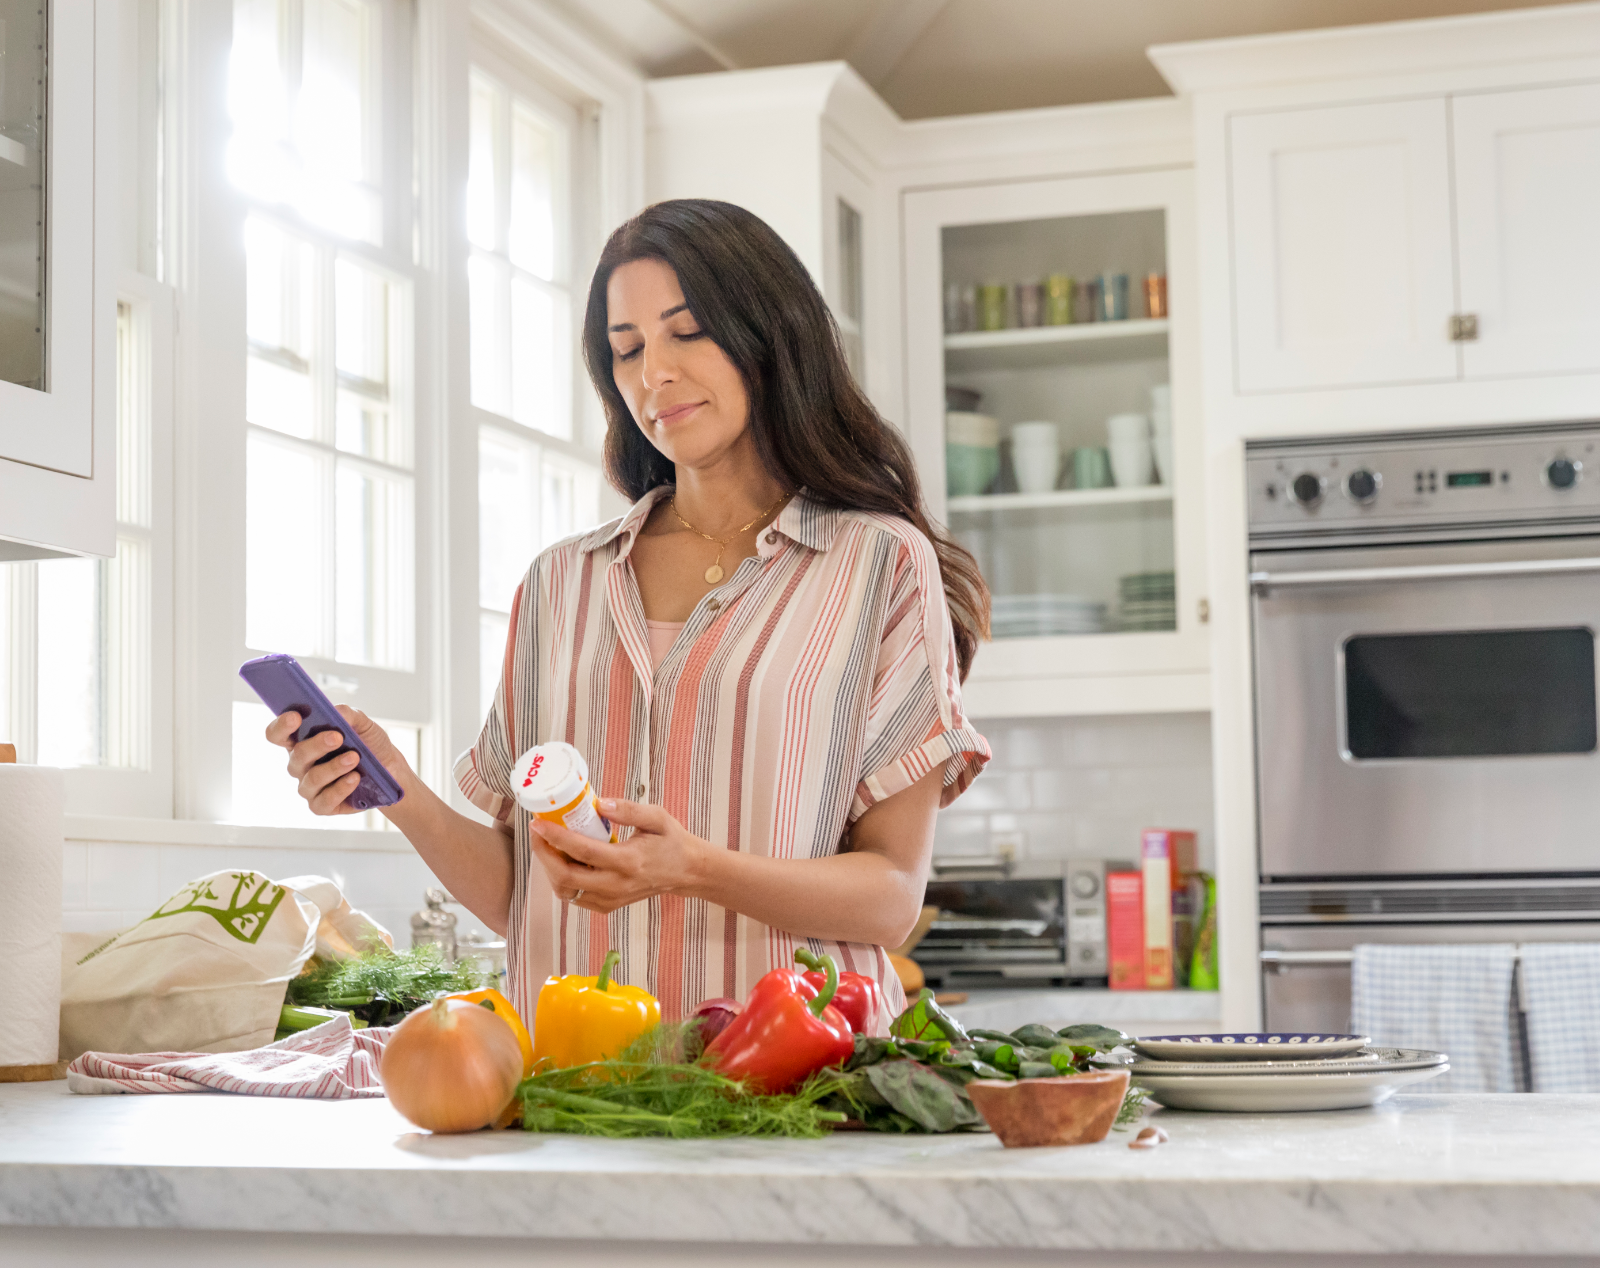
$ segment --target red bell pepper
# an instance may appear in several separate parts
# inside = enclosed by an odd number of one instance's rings
[[[831,1003],[847,1020],[855,1033],[869,1033],[875,1019],[881,1012],[883,1003],[881,990],[876,980],[865,975],[848,972],[839,972],[837,991]],[[804,947],[796,948],[795,959],[809,970],[803,975],[806,981],[820,992],[826,980],[822,959]]]
[[[830,1003],[838,987],[838,971],[830,957],[822,956],[825,980],[820,992],[805,980],[805,975],[793,969],[776,969],[763,976],[753,987],[741,1013],[707,1046],[705,1055],[714,1069],[727,1077],[747,1081],[754,1090],[771,1094],[786,1091],[817,1071],[848,1059],[854,1052],[854,1037],[847,1019]]]

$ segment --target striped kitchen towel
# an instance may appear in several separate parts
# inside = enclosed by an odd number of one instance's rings
[[[1452,1069],[1429,1085],[1429,1092],[1516,1092],[1522,1089],[1520,1026],[1513,989],[1516,947],[1510,943],[1467,945],[1357,945],[1352,964],[1352,1027],[1357,1034],[1370,1035],[1375,1044],[1447,1052]]]
[[[1524,943],[1521,947],[1523,1000],[1526,1018],[1532,1091],[1538,1092],[1600,1092],[1600,943]]]
[[[218,1092],[260,1096],[311,1099],[376,1098],[384,1095],[378,1079],[378,1061],[392,1028],[353,1029],[348,1016],[343,1014],[310,1029],[258,1049],[227,1053],[157,1053],[131,1054],[83,1053],[68,1066],[67,1081],[71,1092],[86,1094]]]

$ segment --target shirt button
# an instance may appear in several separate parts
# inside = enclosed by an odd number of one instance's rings
[[[720,600],[713,599],[708,602],[708,609],[714,612],[720,610],[721,604]]]
[[[778,544],[779,538],[779,533],[775,530],[769,530],[765,538],[766,542],[770,545],[774,545]]]
[[[647,792],[647,785],[644,783],[639,783],[636,788],[636,795],[641,798],[645,796]]]

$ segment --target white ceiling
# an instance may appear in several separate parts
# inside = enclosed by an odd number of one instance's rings
[[[1522,8],[1548,4],[1550,0],[555,0],[648,75],[661,76],[840,59],[849,60],[903,118],[914,118],[1167,95],[1167,86],[1143,54],[1146,47],[1160,43]]]

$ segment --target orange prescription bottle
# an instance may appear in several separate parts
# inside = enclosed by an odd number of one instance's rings
[[[559,824],[581,835],[600,841],[616,841],[615,831],[599,810],[584,757],[574,746],[560,741],[550,741],[531,748],[519,758],[512,772],[512,785],[519,805],[536,817]]]

